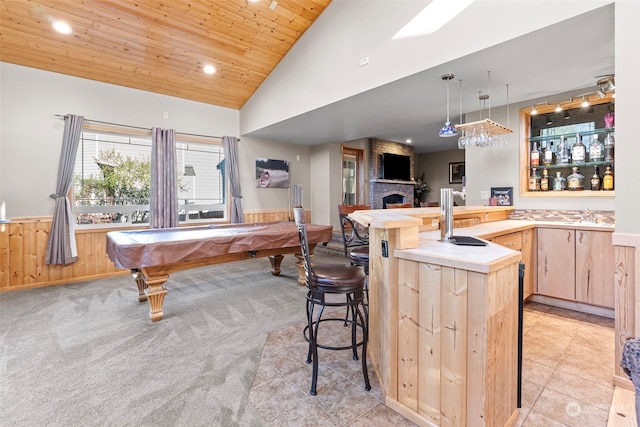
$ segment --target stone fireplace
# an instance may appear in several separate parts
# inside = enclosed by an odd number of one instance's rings
[[[372,209],[380,209],[384,208],[384,203],[398,202],[403,203],[410,203],[413,207],[414,199],[414,183],[411,181],[400,181],[390,180],[377,179],[371,180],[370,203]]]

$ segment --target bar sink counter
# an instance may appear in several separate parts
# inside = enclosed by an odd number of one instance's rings
[[[460,246],[439,241],[439,208],[404,209],[357,211],[349,216],[369,228],[370,248],[369,304],[370,310],[370,353],[387,405],[422,426],[511,426],[517,423],[518,327],[518,264],[521,258],[520,252],[490,242],[485,246]],[[534,227],[534,222],[507,219],[511,207],[468,207],[454,208],[454,235],[487,237]],[[470,227],[456,228],[455,221]]]

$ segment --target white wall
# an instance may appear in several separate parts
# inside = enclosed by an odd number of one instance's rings
[[[239,134],[239,111],[138,90],[0,62],[0,108],[2,113],[0,119],[0,200],[5,199],[8,217],[37,216],[52,215],[53,202],[48,195],[54,193],[64,126],[64,120],[54,115],[72,113],[90,119],[149,128],[155,126],[175,129],[180,132],[219,136]],[[164,111],[169,113],[169,119],[162,118]]]
[[[542,28],[611,3],[611,0],[553,1],[547,0],[477,0],[447,25],[427,38],[421,37],[397,40],[390,39],[400,28],[428,4],[428,0],[334,0],[316,21],[297,42],[242,109],[241,133],[246,133],[354,95]],[[460,28],[478,28],[478,23],[482,24],[477,36],[465,37],[460,34]],[[365,67],[359,67],[359,59],[369,56],[369,64]]]
[[[289,209],[289,189],[277,188],[257,188],[255,181],[256,158],[267,158],[279,160],[285,160],[289,162],[290,185],[303,185],[303,206],[308,209],[310,205],[310,193],[309,168],[311,156],[311,148],[307,146],[300,146],[246,137],[242,137],[239,146],[239,165],[241,172],[240,177],[243,196],[243,209],[248,210],[273,209]],[[299,155],[301,160],[296,160]]]
[[[638,52],[640,48],[640,26],[638,21],[640,17],[640,3],[636,0],[618,0],[615,4],[615,58],[616,80],[616,172],[615,181],[616,199],[615,203],[616,215],[616,233],[640,234],[640,222],[639,218],[640,206],[639,172],[640,168],[640,139],[638,135],[638,120],[640,116],[640,78],[640,56]]]
[[[465,161],[465,150],[451,150],[442,152],[426,153],[416,155],[416,163],[415,167],[417,180],[424,171],[427,184],[430,189],[426,201],[431,202],[440,202],[440,188],[452,188],[457,191],[462,190],[462,184],[449,184],[449,162],[456,162]],[[465,205],[469,203],[457,197],[453,200],[460,205]]]

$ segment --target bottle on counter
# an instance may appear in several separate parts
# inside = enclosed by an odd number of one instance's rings
[[[533,147],[530,154],[530,166],[535,167],[539,166],[540,162],[540,151],[539,153],[537,142],[533,142]]]
[[[604,161],[604,145],[600,142],[597,134],[594,134],[591,143],[589,147],[589,161],[593,162]]]
[[[545,169],[543,169],[543,174],[540,183],[540,191],[549,191],[550,189],[550,179],[548,175],[548,171],[545,167]]]
[[[557,147],[556,160],[556,164],[566,164],[570,163],[570,154],[569,147],[564,137],[565,136],[561,136],[560,141]]]
[[[590,181],[592,191],[599,191],[602,187],[602,179],[599,174],[599,170],[598,166],[594,166],[594,173]]]
[[[602,188],[606,191],[610,191],[614,190],[614,179],[613,174],[611,170],[611,166],[606,166],[606,168],[603,179],[603,183]]]
[[[529,191],[540,191],[541,179],[540,175],[538,173],[536,168],[532,168],[531,176],[529,178]]]
[[[567,189],[570,191],[580,191],[584,189],[584,176],[580,174],[578,167],[572,167],[572,172],[567,178]]]
[[[553,190],[556,191],[562,191],[566,189],[566,180],[563,176],[562,178],[562,172],[557,170],[556,174],[556,178],[554,179],[553,186]]]
[[[583,143],[578,132],[576,135],[576,141],[573,146],[571,152],[571,159],[574,164],[582,164],[585,162],[586,152],[586,147]]]
[[[614,151],[615,139],[613,134],[612,133],[608,133],[604,143],[604,160],[607,161],[613,161],[614,159]]]
[[[549,141],[547,146],[543,149],[543,161],[544,165],[552,165],[554,162],[554,160],[553,143],[552,141]]]

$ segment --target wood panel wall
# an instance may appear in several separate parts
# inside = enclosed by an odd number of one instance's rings
[[[78,252],[78,262],[68,265],[46,265],[44,261],[52,221],[52,217],[31,217],[29,218],[13,218],[11,223],[4,225],[4,231],[0,231],[0,292],[4,291],[25,289],[97,279],[120,274],[129,274],[128,270],[117,269],[106,254],[106,233],[115,229],[109,228],[75,230]],[[251,211],[245,212],[245,223],[257,222],[289,221],[289,213],[287,209],[275,210]],[[307,222],[311,222],[311,214],[307,210],[306,215]]]
[[[628,376],[623,370],[620,365],[623,347],[626,341],[632,338],[638,338],[640,328],[640,236],[634,235],[622,235],[615,232],[613,236],[615,264],[615,362],[614,384],[633,391],[634,387]]]

